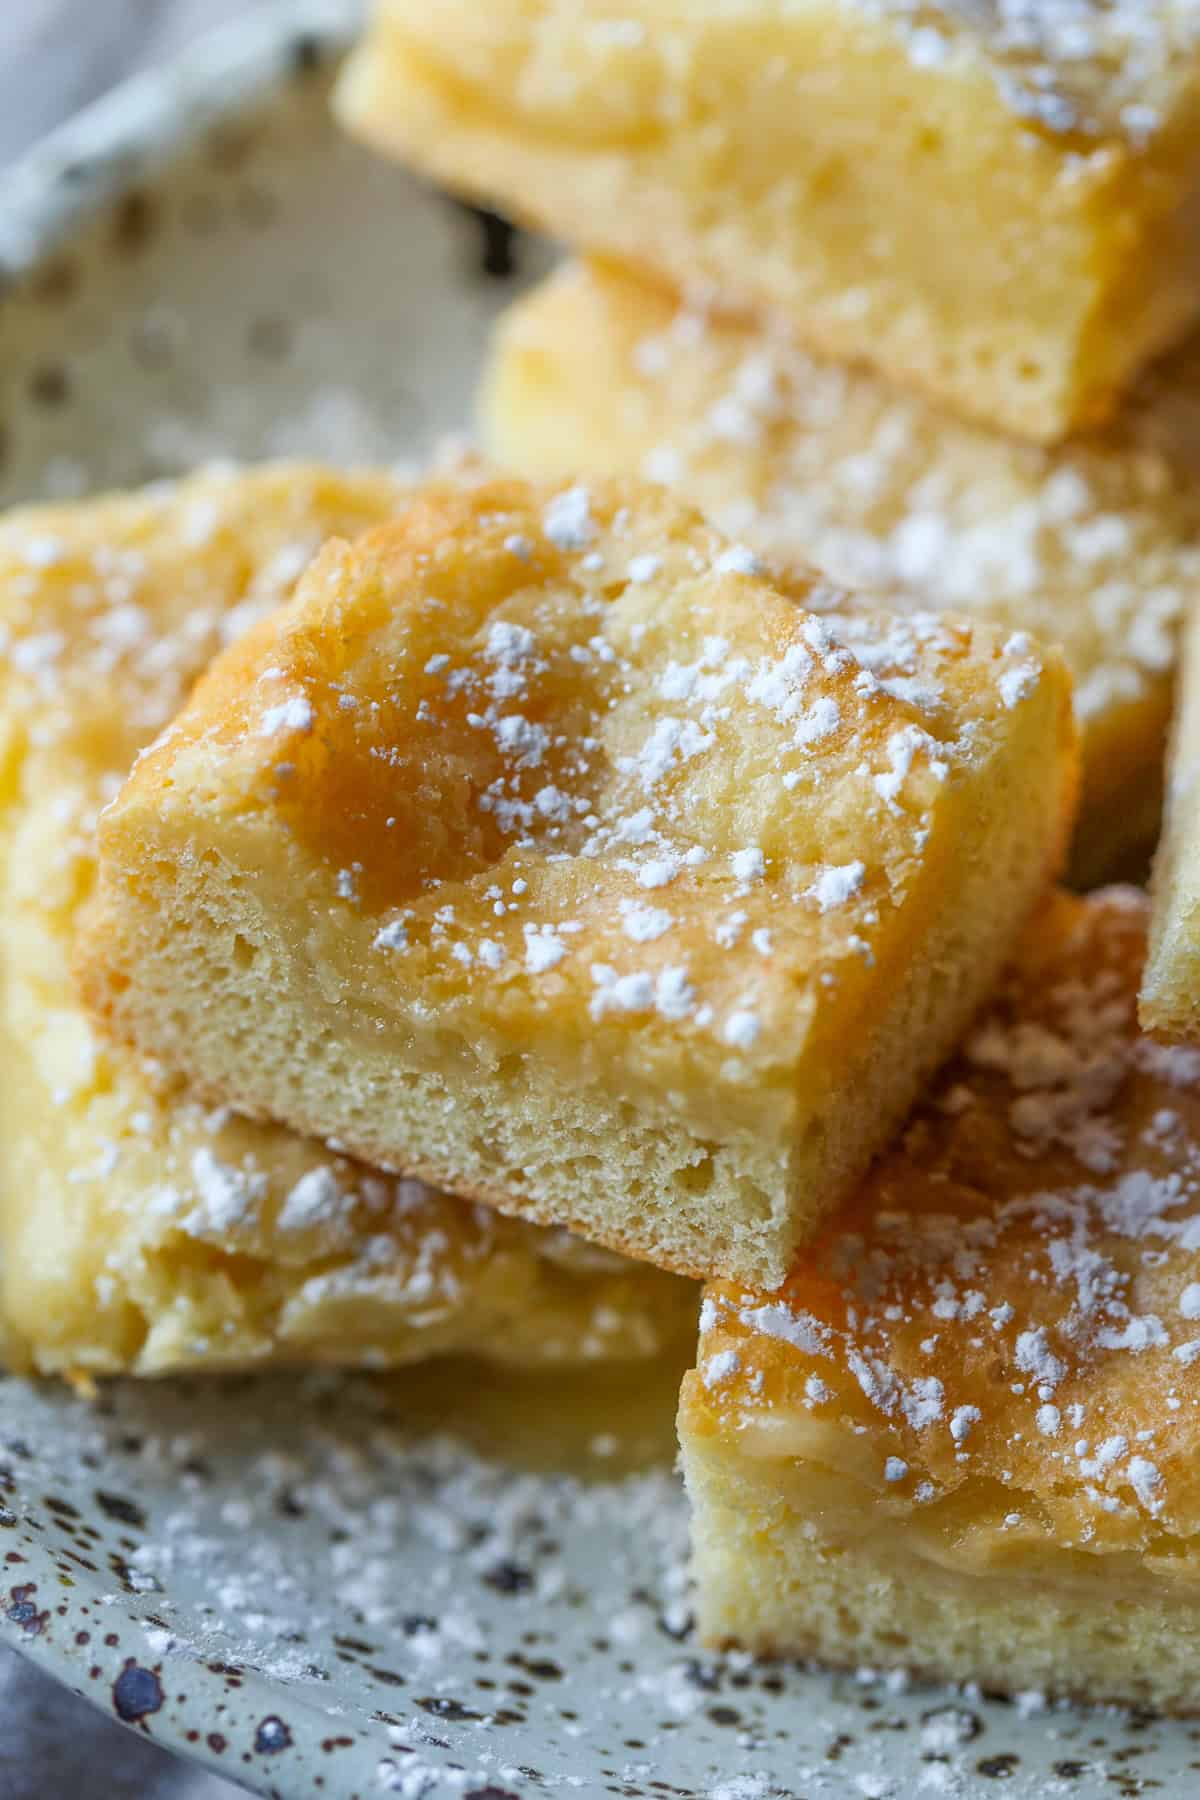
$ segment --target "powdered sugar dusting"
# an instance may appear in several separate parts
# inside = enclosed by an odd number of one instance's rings
[[[978,728],[996,706],[988,687],[1018,658],[1041,680],[1030,644],[980,651],[936,615],[853,615],[829,583],[777,592],[767,581],[749,609],[743,583],[758,579],[721,538],[658,499],[637,507],[606,486],[576,484],[557,492],[477,487],[480,533],[495,567],[468,629],[450,619],[440,572],[398,594],[389,621],[388,674],[347,664],[317,754],[272,769],[292,816],[320,815],[330,770],[358,758],[372,799],[379,767],[391,771],[359,857],[330,870],[335,892],[365,916],[375,950],[393,952],[396,1002],[427,980],[454,1002],[487,986],[503,1010],[531,1000],[549,1023],[583,991],[591,1020],[604,1023],[605,1055],[621,1034],[711,1043],[721,1084],[746,1087],[786,1018],[789,979],[821,1008],[838,1005],[836,969],[815,963],[810,913],[846,914],[821,932],[821,957],[832,964],[846,951],[871,967],[876,934],[903,902],[902,863],[925,849],[949,769],[978,758]],[[372,922],[372,853],[400,845],[406,816],[419,822],[443,777],[447,817],[466,807],[445,881],[446,833],[429,832],[429,866],[405,865],[419,885],[397,917]],[[269,654],[270,730],[315,728],[316,706],[286,690],[296,672],[282,641]],[[867,861],[847,854],[857,833],[879,850],[877,891],[867,903]],[[685,957],[682,941],[710,913],[704,957]],[[357,572],[351,560],[336,573],[351,610]],[[434,776],[418,800],[405,787],[418,766]],[[881,795],[893,814],[882,828],[876,816]],[[450,751],[444,771],[436,758],[444,734]]]
[[[259,729],[262,735],[271,736],[277,733],[294,731],[303,733],[311,730],[315,721],[314,709],[309,701],[302,696],[293,696],[287,700],[269,708],[263,713]]]
[[[1045,452],[1010,443],[995,432],[949,421],[919,398],[899,393],[869,374],[805,353],[784,331],[751,334],[693,305],[668,318],[630,356],[627,381],[647,393],[645,411],[667,481],[774,566],[816,565],[853,589],[887,595],[905,614],[931,606],[995,622],[1013,641],[1023,630],[1062,645],[1075,677],[1077,709],[1083,721],[1102,720],[1156,687],[1174,662],[1176,633],[1200,574],[1194,480],[1196,354],[1190,349],[1140,386],[1123,413],[1120,433],[1083,435]],[[1064,43],[1077,32],[1081,44],[1112,15],[1108,7],[1084,0],[1061,7]],[[1120,11],[1145,43],[1169,44],[1165,8],[1131,1]],[[997,692],[1006,708],[1024,703],[1029,692],[1019,648],[997,672]],[[732,447],[713,422],[728,394],[758,429]],[[901,0],[878,0],[890,16],[911,14],[914,42],[931,43],[925,9]],[[1014,0],[1009,21],[1037,38],[1036,7]],[[771,378],[747,383],[743,371],[766,362]],[[619,278],[586,276],[604,289]],[[619,431],[635,430],[623,415]]]
[[[806,894],[816,902],[821,912],[826,912],[843,905],[860,891],[866,874],[865,864],[859,860],[852,863],[825,868],[806,890]]]
[[[810,1381],[819,1379],[823,1403],[850,1428],[904,1433],[885,1479],[899,1489],[917,1471],[916,1501],[949,1495],[978,1475],[1011,1487],[1021,1529],[1031,1530],[1028,1495],[1051,1542],[1079,1548],[1138,1542],[1152,1519],[1190,1532],[1200,1515],[1192,1445],[1200,1428],[1200,1399],[1180,1375],[1199,1359],[1200,1284],[1189,1279],[1200,1242],[1200,1107],[1190,1090],[1168,1085],[1136,1028],[1136,1004],[1147,917],[1144,900],[1118,890],[1086,900],[1058,900],[964,1050],[889,1156],[795,1274],[783,1296],[758,1304],[718,1283],[709,1290],[701,1355],[737,1349],[743,1371],[719,1392],[749,1426],[760,1403],[751,1379],[767,1354],[754,1340],[782,1339],[798,1357],[796,1382],[811,1405]]]

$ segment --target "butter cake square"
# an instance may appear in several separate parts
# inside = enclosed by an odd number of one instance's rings
[[[372,27],[341,81],[340,110],[347,127],[380,148],[581,248],[657,273],[682,288],[715,296],[725,311],[772,315],[821,354],[866,364],[987,424],[1041,442],[1106,417],[1141,365],[1181,336],[1200,311],[1200,59],[1195,8],[1168,0],[939,0],[803,0],[798,3],[625,0],[617,11],[600,0],[377,1]]]
[[[1200,632],[1194,615],[1185,633],[1176,715],[1172,732],[1164,826],[1154,862],[1153,905],[1147,960],[1140,999],[1140,1017],[1145,1028],[1168,1037],[1194,1039],[1200,1036]]]
[[[942,1073],[898,1140],[771,1296],[724,1282],[705,1290],[697,1366],[684,1380],[680,1418],[703,1636],[765,1652],[813,1655],[834,1664],[903,1665],[939,1678],[1195,1712],[1198,1671],[1192,1604],[1200,1569],[1200,1487],[1196,1473],[1200,1345],[1200,1057],[1140,1036],[1135,1009],[1149,910],[1141,892],[1113,888],[1083,899],[1057,894],[1030,927],[1012,967],[955,1061]]]
[[[724,530],[775,563],[815,565],[839,582],[886,594],[889,606],[953,610],[1060,645],[1074,679],[1083,755],[1081,803],[1071,877],[1081,887],[1129,870],[1157,836],[1177,631],[1200,588],[1200,456],[1195,422],[1200,401],[1200,338],[1143,379],[1112,424],[1056,449],[1039,449],[959,421],[920,397],[898,391],[869,373],[810,355],[787,336],[732,323],[607,265],[573,263],[516,303],[498,329],[484,386],[483,428],[489,451],[520,475],[549,480],[578,469],[597,476],[642,475],[667,484]]]
[[[459,1350],[517,1364],[646,1356],[683,1333],[695,1313],[695,1289],[655,1270],[636,1268],[613,1255],[373,1171],[314,1142],[201,1103],[154,1066],[99,1040],[76,997],[69,967],[76,920],[95,883],[95,814],[114,794],[139,749],[167,722],[213,654],[285,597],[325,537],[353,535],[403,509],[407,491],[387,475],[280,466],[249,474],[207,475],[133,495],[11,513],[0,521],[0,1331],[8,1366],[83,1380],[124,1370],[146,1375],[291,1361],[381,1366]]]
[[[85,992],[112,1029],[191,1079],[207,1097],[330,1139],[370,1161],[688,1274],[722,1270],[770,1286],[783,1280],[797,1244],[862,1171],[980,1002],[1059,857],[1074,792],[1074,749],[1066,671],[1030,639],[939,618],[838,612],[845,595],[799,575],[785,593],[755,573],[755,560],[660,492],[629,484],[537,488],[434,483],[395,524],[323,553],[286,606],[217,663],[101,821],[101,890],[80,953]]]

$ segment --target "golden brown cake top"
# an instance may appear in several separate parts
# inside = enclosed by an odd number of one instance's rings
[[[656,490],[625,484],[540,489],[514,482],[428,488],[398,523],[323,552],[286,608],[213,669],[178,722],[140,764],[129,789],[204,833],[204,816],[277,818],[302,852],[319,901],[370,919],[376,986],[424,993],[427,1003],[508,1036],[549,1013],[574,1021],[573,1040],[639,1033],[656,1080],[678,1064],[685,1079],[715,1066],[754,1112],[787,1104],[779,1090],[823,1023],[822,994],[837,991],[842,1031],[909,943],[895,916],[929,903],[946,844],[941,807],[962,772],[987,754],[1013,710],[1065,688],[1059,667],[1029,640],[930,616],[840,615],[838,590],[797,576],[787,596],[762,578],[754,558]]]
[[[1063,643],[1076,678],[1076,705],[1082,720],[1102,720],[1137,700],[1174,665],[1176,627],[1200,581],[1200,339],[1195,338],[1142,380],[1113,424],[1047,450],[959,421],[863,371],[812,356],[782,331],[748,329],[627,277],[605,264],[570,264],[509,315],[503,342],[509,358],[524,357],[536,382],[541,354],[569,370],[574,359],[622,395],[623,411],[588,404],[586,375],[571,399],[590,432],[589,453],[602,466],[621,454],[646,477],[680,488],[731,536],[745,534],[774,562],[804,556],[852,587],[876,590],[902,609],[917,603],[1022,624],[1049,642]],[[520,422],[500,419],[492,435],[519,443]]]
[[[0,739],[26,730],[34,750],[70,749],[117,777],[177,709],[212,656],[287,595],[326,537],[372,526],[403,503],[405,485],[382,471],[333,472],[316,466],[280,464],[249,471],[218,467],[180,482],[162,482],[140,492],[15,510],[0,518]]]
[[[1200,618],[1194,612],[1185,636],[1169,756],[1166,814],[1154,861],[1153,902],[1148,951],[1140,1000],[1140,1016],[1146,1028],[1171,1039],[1181,1038],[1194,1042],[1200,1034]]]
[[[1057,133],[1113,132],[1140,144],[1159,130],[1177,91],[1196,74],[1194,61],[1200,36],[1200,10],[1192,0],[940,0],[852,0],[862,11],[897,22],[914,63],[926,68],[952,64],[956,54],[982,52],[993,65],[998,92],[1012,108],[1042,130]]]
[[[1003,989],[901,1139],[797,1266],[781,1293],[766,1299],[725,1283],[707,1289],[698,1369],[689,1404],[699,1429],[733,1431],[749,1455],[813,1457],[846,1468],[919,1529],[949,1535],[959,1556],[1018,1557],[1031,1541],[1155,1554],[1162,1536],[1200,1526],[1200,1263],[1200,1053],[1157,1046],[1137,1032],[1135,1002],[1145,943],[1147,902],[1136,890],[1109,889],[1085,900],[1057,894],[1033,924]]]
[[[393,1361],[463,1349],[518,1361],[645,1354],[683,1323],[689,1303],[686,1286],[553,1231],[538,1230],[409,1181],[383,1176],[309,1138],[209,1108],[130,1054],[100,1042],[76,998],[68,968],[78,915],[95,881],[95,817],[149,737],[166,723],[214,653],[287,597],[320,544],[333,533],[351,536],[404,508],[409,486],[381,471],[342,472],[303,464],[208,472],[132,494],[13,511],[0,520],[0,1118],[21,1125],[0,1158],[0,1251],[13,1278],[0,1299],[0,1333],[11,1332],[12,1361],[34,1358],[45,1372],[252,1362],[271,1355],[297,1360]]]
[[[680,90],[701,89],[714,56],[735,56],[752,41],[763,63],[773,53],[784,71],[789,51],[810,46],[815,28],[853,71],[856,27],[882,25],[896,36],[916,71],[953,77],[983,70],[1008,108],[1038,133],[1079,137],[1084,150],[1099,136],[1142,147],[1170,122],[1181,93],[1194,92],[1200,13],[1194,0],[740,0],[735,4],[674,5],[661,0],[626,0],[619,11],[562,0],[512,0],[504,6],[480,7],[475,0],[446,0],[434,10],[407,0],[382,0],[379,12],[398,40],[412,44],[434,63],[454,64],[458,77],[488,83],[492,93],[511,93],[519,110],[556,119],[563,134],[594,139],[632,132],[637,120],[680,123]]]

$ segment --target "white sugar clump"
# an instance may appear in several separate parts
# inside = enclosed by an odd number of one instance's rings
[[[49,536],[35,536],[24,540],[20,547],[20,557],[27,567],[40,570],[49,569],[65,560],[67,553],[66,547],[62,541]]]
[[[708,1359],[701,1367],[702,1379],[706,1388],[711,1389],[732,1378],[741,1369],[741,1359],[735,1350],[727,1350],[718,1353]]]
[[[813,657],[802,643],[792,643],[780,658],[760,663],[745,688],[746,698],[770,710],[779,722],[785,724],[795,719],[804,710],[806,686],[813,669]]]
[[[974,1425],[982,1418],[979,1407],[968,1405],[957,1407],[951,1417],[950,1424],[951,1436],[956,1445],[961,1446],[967,1439]]]
[[[763,877],[765,870],[765,860],[762,850],[756,846],[750,846],[732,853],[730,857],[730,866],[735,879],[743,883],[757,881]]]
[[[653,1011],[668,1021],[677,1022],[689,1016],[695,1008],[696,996],[685,967],[679,966],[667,967],[655,976],[648,971],[636,971],[622,975],[607,964],[593,964],[590,972],[594,989],[590,1004],[591,1017],[599,1019],[609,1012],[628,1013],[645,1013]]]
[[[342,1198],[342,1192],[336,1177],[328,1167],[318,1165],[299,1178],[286,1197],[277,1219],[277,1228],[284,1231],[299,1230],[328,1220],[335,1214]]]
[[[1050,1350],[1044,1327],[1039,1326],[1025,1331],[1018,1335],[1015,1346],[1015,1361],[1017,1368],[1034,1376],[1039,1383],[1052,1388],[1062,1381],[1067,1372],[1066,1364]]]
[[[689,980],[686,968],[682,966],[671,966],[661,970],[655,982],[654,1002],[657,1012],[666,1019],[677,1021],[687,1017],[694,1009],[696,1002],[695,991]]]
[[[662,908],[653,907],[639,902],[623,899],[618,903],[624,934],[635,942],[642,943],[656,941],[671,929],[674,921],[671,913]]]
[[[304,696],[295,696],[285,701],[267,709],[262,716],[259,728],[260,736],[270,736],[286,731],[309,732],[315,723],[315,712],[310,702]]]
[[[1153,1463],[1139,1455],[1131,1457],[1127,1467],[1130,1482],[1140,1503],[1153,1514],[1160,1512],[1162,1503],[1160,1491],[1163,1484],[1161,1473]]]
[[[546,535],[556,547],[564,551],[576,551],[584,549],[592,542],[596,534],[596,525],[590,513],[590,499],[587,489],[581,485],[576,485],[555,496],[544,509],[543,525]]]
[[[539,925],[528,923],[524,927],[524,934],[526,951],[525,966],[529,973],[540,974],[553,969],[562,961],[567,952],[567,947],[555,927],[548,924]]]
[[[841,712],[838,704],[831,696],[821,696],[802,712],[797,719],[791,742],[795,748],[806,748],[825,739],[838,729],[841,722]]]
[[[196,1232],[222,1233],[246,1221],[265,1190],[267,1178],[261,1173],[219,1160],[206,1145],[194,1151],[191,1161],[191,1172],[198,1196],[198,1205],[184,1222],[187,1229]]]
[[[608,1011],[627,1012],[642,1012],[651,1010],[654,1000],[654,978],[648,971],[639,971],[620,976],[610,965],[596,964],[591,969],[594,991],[589,1005],[592,1018],[600,1018]]]
[[[723,1033],[726,1043],[740,1050],[746,1051],[751,1050],[760,1037],[762,1028],[760,1019],[752,1011],[741,1009],[731,1013],[726,1021]]]
[[[910,1425],[917,1431],[942,1418],[944,1404],[944,1384],[935,1377],[919,1377],[901,1397],[901,1408]]]
[[[529,628],[508,620],[496,620],[491,624],[483,652],[484,660],[493,665],[493,673],[488,677],[487,686],[493,700],[500,701],[514,698],[526,689],[530,663],[536,654],[536,640]]]
[[[635,774],[647,793],[662,779],[677,761],[687,761],[712,747],[716,739],[694,720],[665,717],[658,719],[636,757],[619,759],[618,766],[624,771]]]
[[[860,891],[866,874],[865,865],[859,860],[848,864],[827,867],[805,891],[807,897],[814,899],[823,913],[844,904]]]
[[[829,1355],[833,1336],[828,1327],[809,1313],[795,1309],[782,1302],[766,1302],[759,1305],[743,1308],[738,1315],[742,1323],[750,1329],[768,1337],[780,1339],[791,1344],[806,1355]]]
[[[944,779],[948,772],[948,765],[937,753],[941,747],[924,729],[914,725],[908,725],[893,733],[889,738],[887,747],[890,766],[889,770],[874,777],[874,787],[881,797],[897,811],[896,802],[913,767],[915,757],[922,752],[928,753],[930,771],[939,779]]]
[[[670,884],[679,873],[682,865],[681,858],[669,854],[647,860],[638,870],[638,881],[641,888],[653,890]]]
[[[513,758],[517,769],[537,767],[542,761],[549,742],[549,736],[544,726],[530,721],[520,713],[503,715],[494,724],[494,734],[500,751]]]
[[[761,576],[765,571],[765,564],[752,550],[741,544],[731,546],[717,556],[713,564],[713,571],[718,574],[736,574],[750,577]]]

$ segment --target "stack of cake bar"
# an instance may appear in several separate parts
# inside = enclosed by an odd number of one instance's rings
[[[346,123],[455,187],[569,239],[583,252],[501,322],[481,403],[494,471],[470,464],[420,485],[299,467],[210,475],[146,494],[15,514],[0,523],[0,976],[3,1328],[14,1363],[71,1379],[274,1361],[383,1366],[456,1350],[522,1363],[653,1356],[700,1321],[678,1414],[704,1640],[1191,1712],[1200,1684],[1190,1604],[1200,1573],[1200,627],[1186,652],[1155,891],[1083,888],[1154,838],[1175,648],[1200,566],[1200,500],[1190,464],[1200,369],[1200,20],[1163,0],[999,0],[987,7],[882,0],[384,2],[340,86]]]

